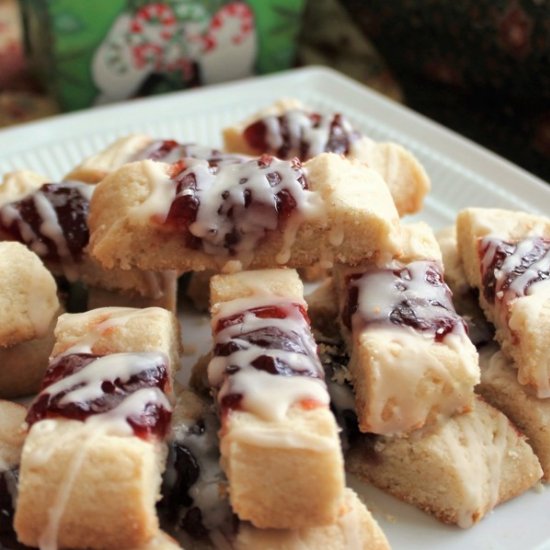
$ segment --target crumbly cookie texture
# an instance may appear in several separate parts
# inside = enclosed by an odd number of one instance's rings
[[[351,489],[345,489],[344,506],[341,514],[333,524],[327,526],[289,531],[268,529],[264,530],[256,529],[246,524],[240,527],[234,545],[236,550],[304,550],[315,550],[319,549],[334,550],[347,550],[352,548],[359,550],[389,550],[390,546],[384,534],[365,506]]]
[[[0,399],[0,471],[5,471],[18,466],[25,435],[23,424],[26,414],[26,408],[20,404]]]
[[[126,165],[105,178],[98,186],[91,203],[90,225],[91,233],[91,253],[107,268],[119,266],[125,269],[136,266],[142,269],[192,271],[227,269],[239,262],[250,268],[314,265],[323,260],[327,263],[338,261],[355,264],[367,257],[385,256],[400,253],[399,219],[390,195],[380,176],[360,163],[348,160],[333,154],[323,154],[307,162],[304,166],[309,187],[308,198],[311,202],[306,214],[298,213],[279,229],[269,230],[248,255],[232,256],[224,249],[222,255],[187,246],[185,232],[164,223],[176,194],[175,184],[170,178],[171,167],[158,162],[142,161]],[[219,198],[205,195],[205,208],[212,208],[212,201]]]
[[[398,262],[393,260],[384,266],[375,266],[367,263],[357,267],[335,266],[334,277],[339,304],[341,331],[350,353],[349,367],[354,388],[357,412],[361,431],[389,435],[406,433],[445,417],[471,409],[474,397],[473,388],[479,380],[478,354],[468,337],[461,318],[455,312],[450,299],[450,294],[441,280],[435,287],[427,282],[430,277],[440,278],[440,251],[431,229],[423,223],[403,227],[404,239],[404,251]],[[434,316],[431,304],[435,299],[440,305],[439,313]],[[404,270],[409,274],[399,281],[394,275]],[[437,330],[443,330],[442,335],[438,336]],[[425,325],[428,333],[421,328]]]
[[[457,220],[457,235],[459,252],[469,283],[479,290],[480,304],[486,316],[496,326],[496,339],[500,343],[505,354],[516,363],[519,383],[534,387],[539,398],[550,398],[550,357],[547,352],[547,343],[550,332],[550,280],[548,276],[550,265],[548,246],[550,238],[550,219],[525,213],[495,209],[469,208],[459,213]]]
[[[108,412],[92,416],[83,421],[62,417],[40,419],[33,423],[26,438],[21,459],[19,490],[14,524],[19,540],[29,546],[52,545],[68,548],[87,548],[118,549],[140,547],[157,535],[159,530],[155,504],[160,497],[161,476],[166,458],[166,445],[156,436],[138,437],[130,430],[127,418],[140,411],[138,401],[133,400],[138,390]],[[167,358],[168,379],[164,391],[171,391],[170,375],[179,365],[180,336],[177,320],[167,311],[160,308],[144,309],[107,308],[80,314],[65,314],[60,317],[56,329],[56,342],[52,356],[52,365],[66,354],[90,353],[108,358],[111,354],[129,352],[158,352]],[[94,370],[87,369],[84,388],[70,391],[85,392],[75,399],[96,399],[103,390],[103,383],[98,387],[93,376]],[[125,370],[134,366],[121,366],[120,378],[123,383],[130,375]]]
[[[157,533],[158,523],[154,506],[158,499],[165,454],[160,443],[153,444],[136,437],[121,437],[114,435],[91,435],[82,422],[62,419],[52,419],[38,422],[31,428],[24,445],[21,462],[19,489],[14,525],[20,542],[35,547],[48,538],[67,548],[103,548],[114,549],[131,548],[145,543]],[[62,513],[56,530],[52,525],[52,514]]]
[[[397,497],[435,516],[441,521],[466,528],[478,522],[497,505],[526,491],[540,480],[542,472],[538,459],[524,438],[503,414],[480,399],[475,399],[474,411],[455,416],[447,421],[412,434],[407,438],[361,436],[353,445],[345,459],[348,471]]]
[[[250,365],[264,357],[279,357],[278,361],[294,363],[301,356],[282,351],[280,337],[286,342],[290,333],[284,333],[266,347],[249,346],[242,376],[238,373],[223,382],[218,395],[218,401],[243,384],[243,406],[223,410],[220,445],[223,468],[229,480],[229,491],[232,508],[241,519],[249,521],[257,528],[298,529],[334,523],[342,512],[344,483],[342,454],[336,422],[328,406],[328,395],[324,381],[295,373],[289,376],[268,373]],[[284,329],[280,317],[266,319],[260,312],[260,322],[248,312],[254,307],[271,308],[286,308],[287,301],[304,305],[302,285],[295,270],[265,270],[214,276],[211,281],[211,295],[214,324],[226,318],[226,312],[243,312],[247,319],[243,325],[250,334],[265,334],[268,340],[272,324],[279,332]],[[293,324],[303,347],[308,327],[302,317],[302,324]],[[209,366],[209,376],[211,380],[215,361],[220,359],[215,355]],[[307,355],[302,355],[301,368],[311,368],[304,363]],[[215,337],[215,343],[223,342]]]
[[[422,208],[424,199],[431,187],[430,180],[422,165],[410,152],[400,145],[392,142],[378,143],[367,137],[358,134],[351,144],[347,156],[365,163],[380,174],[387,184],[400,216],[416,213]],[[296,99],[282,99],[254,114],[243,121],[223,130],[224,148],[230,153],[254,155],[268,153],[277,155],[277,147],[259,148],[250,144],[244,133],[249,126],[263,119],[269,119],[271,132],[277,133],[277,118],[295,112],[307,115],[312,112]],[[293,135],[289,138],[299,143],[303,136],[298,125],[289,124],[288,132]],[[320,130],[312,130],[311,141],[319,141],[323,137]],[[319,152],[331,149],[326,144],[328,130],[324,142],[318,144],[321,148]],[[290,156],[300,156],[300,151],[294,151],[293,147],[289,152]],[[309,157],[300,159],[307,160]]]
[[[528,387],[519,384],[514,363],[495,346],[491,346],[480,352],[481,381],[476,390],[489,403],[503,412],[527,437],[529,443],[540,461],[544,474],[544,480],[548,482],[550,478],[550,401],[546,399],[538,399],[533,391]]]
[[[0,349],[0,398],[11,399],[32,395],[38,392],[44,374],[48,365],[48,360],[54,344],[54,329],[58,317],[64,310],[59,310],[53,317],[47,331],[44,336],[9,346]]]
[[[92,335],[93,340],[92,353],[99,355],[128,351],[143,352],[162,350],[166,353],[170,361],[170,368],[175,372],[179,367],[179,359],[181,352],[181,344],[179,324],[174,315],[162,308],[153,307],[144,309],[107,307],[78,314],[66,314],[59,317],[55,330],[56,342],[52,353],[53,357],[62,354],[88,336]]]
[[[4,348],[27,341],[46,336],[51,324],[60,308],[55,281],[38,256],[19,243],[11,242],[0,242],[0,272],[2,280],[2,286],[0,290],[0,348]]]
[[[150,136],[142,134],[132,134],[130,135],[121,137],[96,154],[85,159],[70,171],[63,179],[66,181],[80,181],[94,184],[99,182],[107,175],[129,161],[137,154],[149,145],[153,141]]]
[[[47,183],[47,178],[37,173],[27,170],[20,170],[12,172],[6,173],[0,183],[0,206],[10,202],[19,200],[38,189],[45,183]]]

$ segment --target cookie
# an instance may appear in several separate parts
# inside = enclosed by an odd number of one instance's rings
[[[92,255],[108,268],[118,267],[163,270],[193,271],[288,266],[303,266],[339,261],[354,264],[366,258],[398,253],[400,248],[399,220],[389,192],[378,174],[359,163],[331,154],[323,154],[309,161],[303,167],[293,162],[264,157],[244,163],[213,168],[205,161],[192,160],[171,166],[151,161],[136,162],[124,166],[103,180],[98,186],[92,201],[90,219]]]

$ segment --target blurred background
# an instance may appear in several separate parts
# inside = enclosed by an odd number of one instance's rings
[[[109,102],[209,84],[311,64],[329,65],[388,96],[459,132],[548,181],[550,177],[550,2],[546,0],[393,0],[162,0],[93,0],[0,0],[0,127]]]

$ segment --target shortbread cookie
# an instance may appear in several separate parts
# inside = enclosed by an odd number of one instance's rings
[[[89,236],[87,225],[88,205],[94,187],[81,183],[67,183],[62,184],[46,183],[37,188],[29,189],[28,193],[10,202],[3,202],[0,206],[0,239],[18,241],[24,243],[44,260],[50,270],[56,275],[65,275],[70,279],[77,279],[76,264],[81,261]],[[31,178],[29,188],[34,183]]]
[[[307,317],[301,282],[295,270],[265,270],[214,276],[211,281],[212,325],[214,340],[213,357],[208,367],[209,382],[215,391],[222,421],[221,442],[222,466],[228,478],[231,506],[240,519],[249,521],[258,528],[297,529],[333,523],[341,512],[344,483],[342,458],[336,422],[329,408],[329,397]]]
[[[191,161],[170,166],[157,162],[145,161],[129,164],[107,177],[98,185],[92,204],[90,219],[92,254],[108,268],[119,266],[125,269],[134,266],[144,269],[190,271],[219,270],[225,266],[274,267],[280,265],[313,265],[324,259],[328,264],[333,260],[346,261],[353,264],[365,258],[391,254],[399,251],[399,220],[387,188],[376,172],[335,155],[325,154],[311,160],[303,167],[296,163],[265,157],[240,164],[211,168],[206,161]]]
[[[37,256],[19,243],[0,242],[0,276],[2,283],[0,290],[0,398],[13,398],[31,394],[37,391],[48,363],[48,357],[53,346],[53,330],[60,308],[55,281]]]
[[[306,528],[296,531],[286,530],[258,529],[246,522],[237,522],[229,505],[226,479],[219,465],[219,422],[211,403],[189,390],[179,391],[173,415],[172,452],[166,478],[172,481],[167,488],[165,507],[167,514],[173,513],[170,522],[175,525],[177,539],[185,540],[184,547],[196,547],[196,540],[210,540],[214,547],[221,547],[220,538],[229,547],[242,550],[272,549],[303,550],[331,549],[346,550],[351,548],[375,550],[389,548],[386,538],[365,506],[350,489],[345,489],[342,513],[332,525]]]
[[[480,352],[481,382],[476,389],[489,403],[503,412],[527,437],[529,443],[540,461],[546,482],[550,480],[550,401],[546,399],[538,399],[533,390],[518,383],[516,369],[511,360],[504,355],[501,351],[492,346]]]
[[[12,242],[0,242],[0,275],[2,282],[0,293],[0,347],[4,347],[41,337],[45,335],[60,306],[57,296],[57,288],[54,279],[37,256],[21,244]]]
[[[30,429],[23,448],[15,523],[19,541],[32,546],[59,546],[65,548],[120,549],[142,545],[158,534],[158,522],[155,509],[165,457],[164,439],[169,429],[171,406],[167,397],[171,391],[171,372],[179,366],[180,337],[178,324],[173,315],[161,308],[138,309],[107,308],[84,313],[61,316],[56,327],[56,341],[50,365],[44,379],[42,390],[30,407],[26,419]]]
[[[485,317],[479,303],[478,291],[469,284],[462,263],[458,248],[456,234],[456,225],[451,225],[437,232],[436,237],[441,250],[444,268],[445,280],[452,292],[453,303],[457,311],[467,322],[470,338],[476,347],[485,345],[492,341],[494,336],[494,327]]]
[[[225,148],[228,152],[252,155],[271,154],[283,159],[291,159],[296,156],[303,162],[324,152],[332,152],[362,161],[382,175],[383,179],[387,183],[400,215],[418,212],[422,207],[423,201],[430,188],[430,180],[420,162],[408,151],[396,143],[378,143],[363,135],[341,114],[320,114],[311,111],[295,100],[280,100],[271,106],[257,113],[241,123],[223,130]]]
[[[521,384],[532,386],[540,398],[550,398],[550,356],[547,351],[550,334],[550,219],[525,213],[494,209],[469,208],[461,212],[457,219],[457,234],[459,250],[469,283],[479,290],[480,303],[487,317],[496,327],[496,337],[506,355],[512,358],[518,369],[518,379]]]
[[[539,462],[524,438],[503,414],[480,399],[476,399],[473,411],[455,416],[447,421],[411,434],[408,438],[397,438],[363,435],[356,440],[346,458],[346,466],[348,471],[401,499],[435,516],[441,521],[467,528],[479,521],[497,505],[526,491],[539,481],[542,473]]]
[[[407,237],[403,239],[405,246],[403,257],[383,265],[366,264],[354,268],[335,266],[334,273],[339,302],[342,333],[351,355],[349,367],[355,392],[360,431],[387,435],[404,434],[444,417],[470,410],[473,402],[473,387],[480,380],[477,353],[467,334],[465,323],[453,307],[450,290],[444,282],[439,248],[431,230],[424,223],[403,227]]]
[[[344,507],[342,513],[332,525],[291,531],[268,529],[256,529],[247,524],[240,526],[234,545],[235,550],[352,550],[389,550],[390,546],[384,534],[365,506],[351,489],[346,489],[344,495]]]
[[[0,401],[0,473],[16,468],[19,464],[25,433],[23,426],[27,412],[25,407],[17,403],[1,400]]]
[[[132,134],[118,139],[100,152],[85,159],[65,176],[64,180],[73,180],[91,183],[98,183],[109,174],[127,163],[148,159],[168,163],[172,163],[187,158],[193,158],[207,160],[212,164],[243,162],[247,158],[242,155],[223,153],[216,149],[191,143],[180,143],[174,140],[160,140],[144,134]]]
[[[12,172],[6,173],[3,177],[0,183],[0,205],[20,200],[31,193],[35,191],[48,181],[46,177],[34,172],[27,170],[20,170]]]
[[[43,177],[27,171],[9,173],[0,186],[0,239],[19,241],[38,254],[52,273],[58,277],[65,277],[72,282],[78,280],[95,289],[104,290],[102,305],[130,305],[132,298],[147,300],[147,305],[174,306],[176,298],[175,279],[178,275],[173,272],[156,273],[137,270],[106,270],[95,260],[87,254],[89,235],[87,223],[89,203],[94,187],[82,183],[66,182],[58,184],[49,183],[43,184]],[[104,302],[109,297],[106,291],[121,292],[120,297],[112,293],[113,302]],[[97,296],[92,296],[92,305],[98,304]]]

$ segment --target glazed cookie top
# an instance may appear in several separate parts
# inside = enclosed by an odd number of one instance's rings
[[[4,347],[44,336],[60,306],[57,294],[57,287],[53,277],[36,254],[27,249],[24,245],[16,242],[0,242],[0,274],[2,281],[0,289],[0,347]]]

